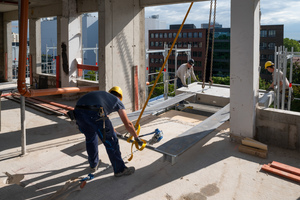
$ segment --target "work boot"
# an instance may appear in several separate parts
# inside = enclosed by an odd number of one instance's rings
[[[134,173],[135,172],[135,168],[133,167],[128,167],[130,168],[126,168],[122,171],[124,172],[116,173],[113,175],[116,177],[120,177],[124,175],[130,175]]]
[[[91,166],[90,169],[92,173],[93,173],[97,171],[98,169],[99,164],[100,166],[101,160],[99,160],[97,165],[95,166],[97,167],[92,168]]]

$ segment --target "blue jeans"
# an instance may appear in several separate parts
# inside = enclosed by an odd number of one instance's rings
[[[113,167],[114,173],[124,172],[123,171],[126,167],[124,162],[122,158],[117,137],[111,122],[109,119],[105,120],[105,126],[106,138],[104,142],[103,141],[103,120],[95,121],[100,118],[97,111],[78,109],[74,110],[76,122],[78,126],[80,131],[85,135],[86,141],[86,148],[88,156],[88,160],[91,168],[96,167],[99,161],[98,150],[98,136],[101,140],[105,147],[111,163]]]
[[[177,78],[177,89],[178,89],[182,87],[183,87],[183,86],[182,82],[180,78]],[[180,101],[179,104],[183,105],[184,103],[184,101]]]

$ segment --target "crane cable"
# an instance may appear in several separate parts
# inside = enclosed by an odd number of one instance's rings
[[[212,43],[211,58],[210,73],[209,83],[209,87],[210,89],[213,82],[212,79],[212,75],[213,61],[214,47],[214,43],[215,27],[216,11],[216,6],[217,0],[215,0],[214,8],[214,12],[213,25],[213,30],[212,39]]]
[[[160,76],[169,57],[180,33],[182,29],[188,15],[192,7],[193,3],[192,1],[190,5],[190,6],[180,27],[174,40],[166,58],[160,70],[154,83],[146,101],[143,108],[140,113],[135,125],[135,129],[137,129],[137,135],[139,135],[140,129],[140,127],[139,122],[145,109],[152,94]],[[132,149],[134,145],[140,151],[144,149],[146,145],[146,141],[141,139],[143,142],[143,144],[140,148],[137,142],[135,141],[132,142],[131,151],[131,157],[127,160],[130,161],[131,161],[133,157],[133,151]],[[134,136],[130,136],[126,141],[130,143],[133,137]]]
[[[207,60],[208,54],[209,43],[210,31],[211,19],[212,11],[213,1],[215,0],[211,0],[210,7],[209,19],[208,30],[207,39],[206,48],[205,61],[203,73],[202,91],[203,94],[204,92],[205,85],[206,75]],[[214,16],[213,31],[216,29],[214,29],[215,25],[215,21],[216,5],[216,0],[215,1]],[[214,43],[214,40],[213,41]]]

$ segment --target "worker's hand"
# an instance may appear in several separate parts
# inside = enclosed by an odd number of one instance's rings
[[[137,145],[141,146],[143,145],[143,141],[138,137],[136,139],[135,137],[135,141],[139,144]]]

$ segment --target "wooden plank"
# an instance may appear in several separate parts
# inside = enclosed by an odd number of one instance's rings
[[[294,167],[284,164],[274,161],[273,161],[270,166],[277,169],[288,172],[294,174],[298,176],[300,176],[300,169],[295,167]]]
[[[243,139],[242,142],[242,144],[248,146],[253,147],[264,150],[268,150],[267,145],[264,144],[257,141],[253,141],[248,139]]]
[[[261,169],[263,169],[264,170],[275,174],[281,176],[295,181],[300,182],[300,176],[294,175],[296,174],[289,173],[285,171],[282,171],[278,169],[272,167],[268,165],[264,164]]]
[[[247,146],[241,144],[238,148],[240,152],[246,153],[252,155],[257,156],[263,158],[267,158],[267,151],[265,150],[255,148]]]

